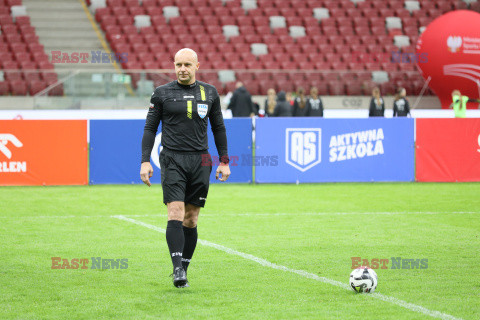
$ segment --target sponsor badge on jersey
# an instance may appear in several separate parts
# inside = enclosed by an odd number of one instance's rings
[[[207,115],[208,109],[208,105],[206,104],[197,104],[197,110],[198,114],[202,119]]]

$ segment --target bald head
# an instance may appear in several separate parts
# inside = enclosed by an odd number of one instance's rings
[[[189,48],[182,48],[184,49],[180,49],[175,55],[175,61],[177,60],[177,56],[179,58],[189,58],[196,62],[198,62],[198,57],[197,53],[193,50]]]
[[[198,57],[195,51],[188,48],[184,48],[180,50],[175,54],[175,70],[177,77],[178,83],[185,85],[193,84],[196,80],[195,78],[195,74],[199,67]]]

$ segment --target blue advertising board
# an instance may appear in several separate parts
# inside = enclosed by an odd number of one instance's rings
[[[359,182],[382,181],[414,181],[414,120],[409,118],[340,119],[308,118],[259,118],[256,123],[255,181],[259,183],[298,183],[321,182]]]
[[[139,173],[141,160],[141,142],[145,120],[90,120],[90,184],[131,184],[142,183]],[[225,124],[227,131],[229,157],[234,160],[230,166],[232,174],[227,182],[245,183],[252,182],[252,168],[251,164],[252,152],[252,128],[251,119],[225,119]],[[159,160],[161,132],[158,132],[152,152],[151,162],[155,172],[151,179],[151,183],[160,183],[160,167]],[[215,182],[215,171],[217,166],[218,154],[216,150],[213,135],[209,126],[208,131],[209,151],[213,158],[214,166],[210,178],[210,182]],[[249,159],[247,166],[245,161],[242,166],[241,159]]]

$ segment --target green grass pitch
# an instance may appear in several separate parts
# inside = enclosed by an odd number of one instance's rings
[[[480,319],[480,183],[438,184],[404,183],[379,183],[372,184],[240,185],[212,185],[206,207],[200,212],[199,238],[227,248],[227,252],[202,243],[198,245],[189,269],[190,289],[175,289],[170,281],[171,263],[163,233],[144,226],[166,227],[166,209],[162,202],[160,185],[148,188],[142,185],[124,186],[42,187],[0,187],[0,319],[360,319]],[[376,269],[380,282],[374,295],[356,294],[346,287],[352,264],[352,256],[367,259],[428,259],[428,269],[393,269],[391,260],[387,269]],[[105,259],[128,259],[128,269],[93,270],[91,260],[87,269],[52,269],[52,257],[75,259],[98,257]],[[121,215],[143,225],[112,217]],[[339,287],[318,279],[342,282]],[[264,265],[266,261],[286,270],[280,270]]]

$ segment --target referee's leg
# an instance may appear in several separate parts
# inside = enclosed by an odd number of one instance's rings
[[[178,201],[173,201],[168,203],[167,204],[168,220],[166,232],[166,238],[172,260],[173,268],[174,285],[177,287],[185,286],[187,282],[186,275],[182,265],[182,258],[185,242],[184,231],[182,226],[185,215],[185,206],[184,202]]]
[[[187,203],[185,206],[185,214],[183,222],[183,229],[185,242],[182,257],[182,264],[185,271],[187,271],[189,265],[196,247],[198,235],[197,230],[197,224],[199,212],[201,208],[192,204]]]

